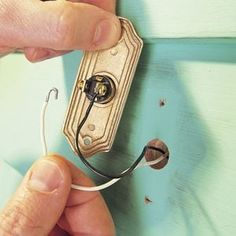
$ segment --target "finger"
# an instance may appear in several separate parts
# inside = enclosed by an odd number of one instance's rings
[[[0,28],[0,44],[8,41],[8,46],[18,48],[31,47],[48,48],[58,50],[71,50],[75,49],[94,50],[108,48],[114,45],[118,40],[120,36],[120,22],[116,16],[102,9],[90,4],[78,3],[74,3],[67,1],[54,1],[44,2],[33,0],[18,1],[13,0],[9,2],[13,5],[10,10],[8,5],[9,16],[6,14],[0,15],[0,19],[1,23]]]
[[[69,234],[63,230],[57,225],[56,225],[52,231],[48,236],[69,236]]]
[[[49,59],[55,57],[63,55],[72,51],[67,51],[57,50],[41,48],[25,48],[24,51],[25,56],[29,61],[34,62],[38,62]]]
[[[29,235],[40,236],[48,235],[54,227],[63,211],[70,191],[71,179],[69,168],[64,162],[59,159],[56,160],[49,157],[40,160],[36,162],[26,175],[21,185],[9,203],[0,215],[0,235]]]
[[[42,48],[25,48],[24,51],[24,53],[27,59],[32,62],[38,62],[49,59],[55,57],[63,55],[72,51],[59,51]],[[72,2],[78,2],[91,4],[103,9],[112,13],[115,13],[116,4],[116,0],[73,0],[69,0]]]
[[[62,216],[59,221],[59,226],[72,235],[95,235],[111,236],[115,235],[115,230],[112,218],[103,198],[99,192],[87,192],[75,190],[72,189],[67,202],[66,207]],[[84,174],[80,171],[75,166],[68,162],[67,163],[71,171],[72,177],[72,182],[80,185],[87,186],[94,186],[93,182]]]
[[[116,0],[71,0],[74,2],[81,2],[91,4],[103,9],[110,12],[115,13],[116,4]]]
[[[0,57],[4,56],[15,51],[16,49],[3,46],[0,46]]]

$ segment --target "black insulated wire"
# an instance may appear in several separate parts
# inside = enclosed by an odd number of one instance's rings
[[[147,150],[149,149],[157,151],[163,154],[164,156],[165,152],[161,149],[156,147],[150,146],[145,146],[142,151],[140,155],[136,160],[129,168],[122,172],[118,175],[113,175],[107,174],[100,170],[99,170],[90,164],[83,155],[80,149],[78,141],[79,139],[79,134],[82,128],[88,117],[96,99],[97,95],[95,95],[91,101],[87,109],[84,117],[78,126],[76,133],[75,140],[75,144],[77,153],[80,158],[80,159],[84,164],[87,167],[93,172],[96,173],[96,174],[108,179],[112,179],[121,178],[128,175],[132,173],[135,168],[136,168],[143,158]]]

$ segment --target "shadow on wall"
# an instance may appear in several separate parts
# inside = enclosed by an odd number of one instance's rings
[[[191,185],[191,180],[199,176],[207,181],[209,174],[204,176],[203,168],[215,169],[217,164],[215,160],[206,154],[209,147],[214,147],[211,151],[213,157],[217,149],[210,137],[205,135],[207,128],[198,113],[194,103],[191,99],[191,93],[184,87],[184,80],[178,70],[177,63],[183,61],[201,61],[225,63],[235,63],[236,59],[231,49],[231,45],[227,44],[225,40],[193,40],[189,39],[167,40],[162,40],[149,40],[145,42],[144,49],[122,118],[113,148],[110,153],[97,155],[96,159],[91,160],[94,165],[111,173],[118,173],[132,163],[143,147],[150,139],[158,137],[166,142],[171,152],[170,163],[166,169],[156,174],[155,179],[150,186],[152,196],[159,203],[152,205],[152,215],[147,211],[143,211],[143,201],[141,204],[138,196],[143,196],[142,186],[150,180],[149,175],[142,175],[142,179],[133,175],[126,178],[109,189],[104,191],[103,194],[110,208],[116,224],[117,234],[122,236],[135,235],[140,236],[147,235],[148,228],[156,227],[156,235],[168,235],[170,228],[160,227],[165,221],[167,225],[173,220],[182,225],[186,228],[186,235],[193,235],[197,228],[191,217],[191,212],[186,204],[190,195],[194,200],[195,204],[193,208],[198,208],[198,212],[213,235],[219,235],[217,228],[204,208],[197,194],[198,189]],[[68,98],[70,96],[82,54],[77,52],[63,57],[64,61],[65,81]],[[75,161],[74,156],[65,140],[63,140],[58,150],[79,165],[79,161]],[[160,101],[164,101],[164,105],[160,105]],[[141,184],[136,184],[137,178]],[[103,180],[96,178],[99,182]]]

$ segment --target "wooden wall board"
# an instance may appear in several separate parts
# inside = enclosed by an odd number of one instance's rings
[[[160,235],[218,235],[223,236],[235,234],[236,185],[235,181],[236,173],[235,157],[236,145],[236,86],[235,82],[236,74],[236,53],[234,45],[235,41],[207,40],[157,40],[150,44],[146,44],[119,131],[113,152],[107,155],[107,169],[115,170],[129,164],[138,154],[146,142],[153,138],[159,137],[167,143],[171,153],[169,165],[161,171],[157,171],[149,169],[139,170],[132,176],[122,181],[104,193],[109,203],[117,224],[119,235],[155,236]],[[167,105],[160,107],[159,100],[164,100]],[[153,201],[149,204],[145,204],[145,196]],[[98,160],[101,166],[106,166],[102,161]]]
[[[4,162],[0,157],[0,185],[1,189],[0,200],[0,212],[4,207],[6,203],[7,203],[9,199],[15,191],[15,190],[19,185],[21,182],[23,177],[20,174],[17,170],[13,168],[6,162]],[[6,177],[7,179],[7,185],[6,182]]]
[[[150,139],[157,137],[165,141],[170,150],[170,161],[167,167],[160,171],[153,170],[149,168],[137,170],[133,175],[124,179],[109,189],[102,191],[111,210],[116,224],[118,236],[134,235],[138,236],[187,235],[214,235],[224,236],[236,234],[235,220],[236,200],[236,186],[235,182],[236,172],[236,111],[235,107],[236,93],[236,41],[228,39],[204,39],[200,40],[188,39],[157,39],[145,41],[144,48],[113,149],[110,153],[100,155],[93,159],[93,163],[107,171],[116,172],[128,166]],[[59,101],[51,101],[47,116],[49,148],[64,155],[78,166],[82,166],[80,162],[75,158],[61,131],[66,109],[81,56],[79,51],[66,56],[37,64],[28,63],[22,55],[14,54],[0,59],[0,76],[1,80],[0,95],[0,109],[1,113],[0,124],[1,157],[23,174],[27,169],[42,153],[39,136],[39,118],[41,106],[47,92],[52,86],[58,87],[60,91]],[[152,200],[149,204],[145,203],[145,196]],[[160,107],[160,100],[165,100],[165,105]],[[103,181],[96,177],[97,182]]]
[[[193,37],[197,38],[208,37],[236,37],[236,0],[155,0],[118,0],[118,14],[126,17],[132,20],[143,38],[180,38]]]

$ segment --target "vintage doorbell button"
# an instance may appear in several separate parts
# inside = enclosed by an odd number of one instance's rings
[[[89,105],[95,94],[98,94],[88,117],[80,132],[78,141],[81,152],[85,157],[89,157],[99,152],[106,152],[110,150],[114,141],[115,137],[122,114],[129,92],[141,52],[143,45],[142,41],[135,31],[130,21],[124,18],[120,18],[122,30],[121,38],[117,44],[110,49],[92,52],[86,51],[80,65],[66,117],[63,131],[73,150],[76,153],[75,137],[78,126],[83,118]]]

